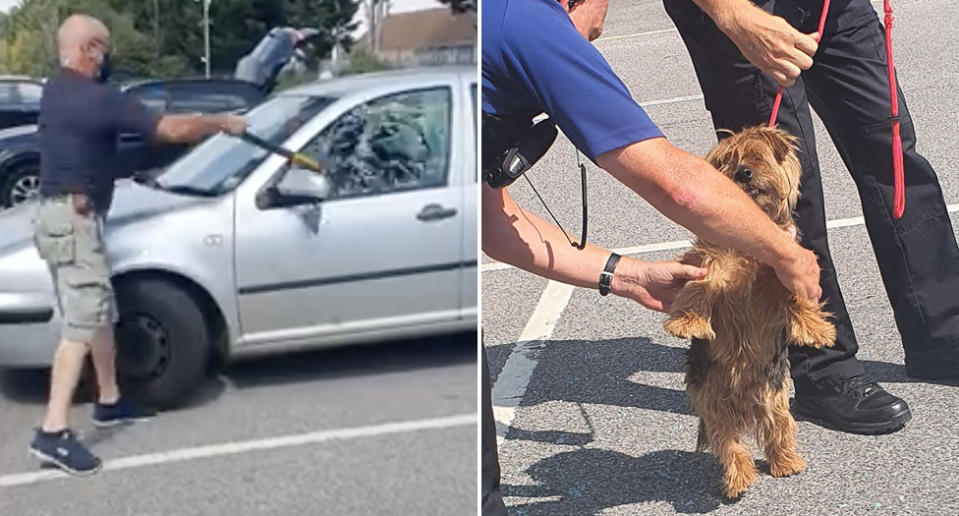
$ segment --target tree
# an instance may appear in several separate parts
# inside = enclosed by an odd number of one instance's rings
[[[73,13],[82,12],[101,18],[111,29],[115,58],[119,66],[129,68],[138,73],[143,73],[153,68],[155,64],[147,49],[148,41],[137,31],[129,14],[115,9],[105,0],[27,0],[11,11],[5,20],[3,32],[0,36],[0,68],[3,72],[39,76],[48,75],[59,67],[56,34],[60,23]]]
[[[0,73],[20,73],[40,76],[49,74],[57,68],[56,33],[59,24],[72,12],[85,12],[102,19],[110,28],[113,35],[115,65],[143,77],[175,77],[201,74],[203,70],[203,3],[195,0],[23,0],[22,4],[0,19]],[[334,34],[345,49],[352,43],[345,34],[355,28],[351,22],[362,0],[213,0],[210,10],[211,28],[211,69],[218,75],[232,75],[238,60],[247,53],[274,27],[318,28],[325,36],[316,39],[308,54],[311,64],[328,55],[334,44]]]
[[[296,28],[314,28],[320,30],[322,35],[314,41],[308,53],[309,65],[316,65],[318,61],[329,54],[335,44],[339,43],[347,50],[352,44],[346,33],[351,32],[357,26],[352,21],[360,5],[354,0],[328,0],[320,2],[315,0],[286,0],[285,5],[286,24]]]

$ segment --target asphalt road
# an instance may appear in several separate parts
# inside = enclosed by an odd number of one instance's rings
[[[105,470],[95,477],[77,479],[45,474],[26,452],[32,426],[41,420],[47,380],[43,374],[1,373],[0,378],[0,516],[24,516],[66,514],[153,516],[277,515],[475,515],[476,499],[476,334],[465,335],[331,350],[269,358],[230,366],[209,383],[189,407],[163,414],[153,421],[109,431],[98,431],[89,423],[90,405],[78,403],[71,415],[85,439],[106,462]]]
[[[861,347],[859,357],[872,377],[910,403],[914,418],[902,431],[886,436],[854,436],[828,430],[801,420],[798,441],[810,468],[798,477],[777,480],[764,473],[745,498],[728,504],[719,493],[720,468],[712,456],[694,453],[696,422],[683,392],[682,373],[685,344],[662,331],[663,317],[622,299],[601,298],[593,291],[567,289],[517,270],[500,268],[484,259],[483,290],[483,324],[500,420],[510,423],[500,450],[506,499],[513,515],[782,514],[959,515],[959,388],[908,380],[902,366],[903,352],[865,229],[855,218],[862,215],[856,189],[818,119],[818,150],[823,171],[828,218],[837,222],[830,235],[835,263]],[[659,0],[612,1],[603,38],[595,43],[666,135],[679,146],[702,156],[716,141],[688,55]],[[937,170],[948,204],[959,202],[959,114],[951,101],[959,87],[959,4],[948,0],[896,0],[895,47],[899,78],[918,129],[918,148]],[[618,249],[689,239],[689,235],[596,167],[589,166],[590,240]],[[563,137],[530,175],[568,231],[577,236],[580,222],[579,181],[573,149]],[[510,188],[520,203],[540,215],[547,216],[524,181]],[[668,259],[682,252],[674,246],[667,250],[638,254],[645,259]]]

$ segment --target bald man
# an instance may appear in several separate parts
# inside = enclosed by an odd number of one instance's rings
[[[39,119],[41,146],[40,203],[34,222],[36,247],[50,269],[62,320],[61,340],[54,358],[49,402],[45,419],[29,448],[32,454],[75,475],[93,474],[101,468],[101,461],[80,442],[68,427],[68,412],[87,352],[91,353],[99,389],[92,420],[96,426],[110,426],[150,418],[151,412],[134,408],[121,397],[116,379],[113,324],[118,320],[103,234],[103,222],[111,204],[118,162],[116,144],[119,133],[138,133],[147,138],[177,143],[193,143],[219,131],[240,135],[247,126],[242,116],[155,116],[135,99],[106,84],[110,71],[110,34],[104,23],[85,15],[73,15],[63,23],[58,33],[61,69],[44,87]]]

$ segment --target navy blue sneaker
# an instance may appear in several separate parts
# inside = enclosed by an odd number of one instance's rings
[[[37,429],[36,435],[29,448],[30,453],[45,463],[52,464],[73,475],[80,476],[85,476],[97,473],[102,467],[102,461],[91,453],[83,444],[78,441],[72,431],[68,429],[57,432],[49,433]]]
[[[113,404],[104,404],[96,403],[94,407],[93,422],[95,426],[102,427],[107,427],[148,420],[155,416],[155,412],[130,405],[121,398]]]

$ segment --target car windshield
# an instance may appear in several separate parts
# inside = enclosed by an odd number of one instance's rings
[[[5,108],[23,108],[38,109],[42,93],[42,87],[38,84],[30,82],[0,82],[0,107]]]
[[[215,195],[232,190],[238,185],[268,156],[269,152],[242,139],[221,133],[210,138],[174,163],[153,182],[157,187],[167,190],[196,195]],[[294,132],[337,99],[329,97],[303,96],[289,96],[283,95],[269,100],[249,112],[246,116],[249,132],[274,144],[283,144]]]

